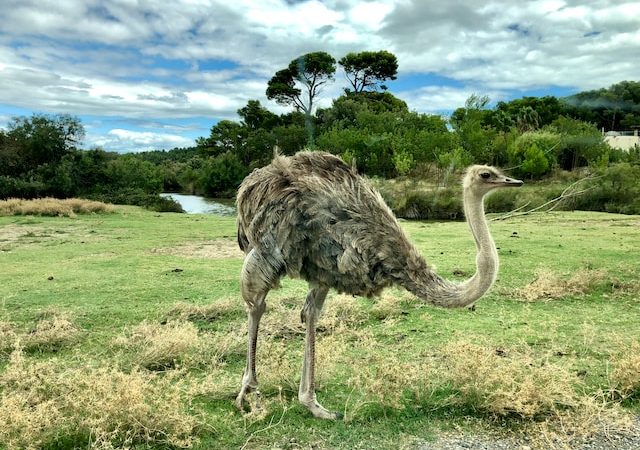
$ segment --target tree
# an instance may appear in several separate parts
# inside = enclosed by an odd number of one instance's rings
[[[79,119],[69,115],[57,115],[51,116],[39,114],[35,114],[31,117],[15,117],[8,123],[8,130],[2,137],[2,148],[0,148],[0,160],[6,159],[14,173],[7,173],[7,175],[18,176],[35,169],[45,164],[54,165],[58,163],[64,155],[75,149],[77,144],[83,139],[85,132]]]
[[[559,117],[562,112],[562,105],[558,99],[554,96],[534,97],[525,96],[519,99],[515,99],[508,102],[501,101],[497,103],[492,119],[492,123],[499,131],[508,131],[510,127],[516,125],[521,132],[532,131],[541,127],[548,125]]]
[[[336,69],[334,57],[325,52],[312,52],[301,56],[291,61],[288,67],[277,72],[268,83],[266,94],[268,99],[273,100],[282,105],[292,105],[299,111],[303,111],[305,115],[305,128],[308,134],[309,145],[313,146],[314,136],[312,115],[314,104],[323,86],[334,79],[334,74]],[[304,91],[296,86],[301,86]]]
[[[459,138],[461,146],[465,152],[472,156],[472,161],[476,163],[494,164],[497,162],[493,146],[497,133],[495,129],[489,126],[493,112],[485,108],[489,102],[488,96],[480,96],[473,94],[465,101],[465,107],[456,109],[450,118],[450,122],[457,134]]]
[[[251,130],[264,129],[269,130],[278,125],[279,125],[280,121],[278,116],[262,106],[258,100],[249,100],[246,106],[237,110],[238,115],[242,118],[242,125]]]
[[[360,93],[367,89],[376,90],[378,87],[385,91],[387,87],[382,84],[387,80],[395,80],[398,67],[397,57],[388,51],[383,50],[375,52],[371,51],[366,51],[358,53],[350,53],[340,59],[338,63],[342,66],[351,85],[355,93]]]
[[[196,143],[201,152],[211,156],[216,156],[225,153],[229,151],[238,154],[241,150],[246,141],[247,132],[247,128],[236,122],[228,120],[222,120],[211,128],[211,135],[207,138],[197,138]]]
[[[613,130],[618,130],[640,124],[640,81],[623,81],[606,88],[581,92],[563,99],[564,114],[583,121],[595,123],[598,129]]]
[[[277,72],[268,83],[266,94],[268,99],[273,100],[282,105],[292,105],[297,109],[301,110],[307,115],[312,115],[314,103],[322,87],[334,78],[336,60],[326,52],[312,52],[301,56],[291,61],[288,67]],[[295,85],[304,87],[305,93]]]

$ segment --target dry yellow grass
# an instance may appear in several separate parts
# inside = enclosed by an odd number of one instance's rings
[[[21,342],[25,349],[29,351],[55,351],[64,346],[70,345],[78,341],[81,335],[81,329],[68,317],[64,314],[60,313],[54,313],[50,315],[47,312],[36,324],[34,328],[29,333],[22,337]]]
[[[176,303],[165,315],[169,318],[173,318],[183,320],[211,322],[234,315],[243,316],[244,308],[242,300],[237,298],[227,298],[221,299],[213,303],[205,305],[199,305],[183,302]]]
[[[0,321],[0,358],[8,356],[11,351],[16,343],[18,335],[14,329],[13,325],[9,322],[5,321]]]
[[[343,346],[355,347],[356,354],[360,354],[355,361],[351,361],[358,369],[352,371],[347,383],[351,389],[351,396],[345,407],[345,416],[348,421],[357,417],[360,410],[367,405],[374,404],[384,408],[403,409],[408,402],[412,404],[418,403],[428,397],[433,387],[432,381],[435,370],[426,359],[420,358],[404,359],[400,357],[405,352],[388,353],[380,351],[370,351],[382,348],[371,333],[358,332],[356,343],[344,343]]]
[[[574,407],[579,404],[579,397],[574,388],[580,381],[567,369],[544,360],[536,360],[530,354],[513,351],[496,350],[491,348],[463,341],[447,344],[441,351],[445,356],[446,375],[454,390],[459,392],[458,402],[491,415],[502,416],[514,415],[523,418],[531,419],[552,414],[563,409]]]
[[[378,320],[385,320],[394,318],[402,315],[404,306],[407,300],[405,295],[392,291],[386,291],[377,299],[371,311],[371,315]]]
[[[533,281],[522,288],[516,289],[514,293],[515,297],[527,301],[531,301],[557,299],[572,295],[578,295],[586,293],[590,291],[596,286],[603,283],[606,279],[606,272],[599,270],[591,270],[583,269],[576,272],[570,277],[564,278],[555,272],[547,269],[540,269],[536,271],[536,277]]]
[[[127,331],[124,335],[116,338],[115,344],[130,351],[133,356],[133,362],[141,367],[151,370],[163,370],[175,367],[180,363],[187,360],[200,345],[200,340],[197,329],[192,323],[176,321],[162,325],[145,321]]]
[[[0,390],[3,394],[0,398],[0,444],[9,450],[18,449],[38,449],[63,437],[72,437],[76,443],[85,441],[88,448],[128,448],[137,444],[158,444],[189,448],[197,439],[197,430],[201,424],[196,416],[188,413],[189,400],[181,384],[179,371],[162,376],[136,371],[125,373],[113,367],[97,367],[70,368],[65,364],[53,360],[45,362],[29,362],[19,349],[12,353],[9,364],[0,375]]]
[[[610,375],[610,379],[611,389],[615,396],[623,399],[633,397],[640,396],[640,342],[633,342],[629,348],[615,356],[612,362],[613,370]]]
[[[0,200],[0,216],[23,215],[58,216],[74,217],[78,214],[89,213],[106,213],[114,211],[114,206],[96,201],[75,198],[65,199],[58,199],[47,197],[47,198],[27,200],[13,198],[5,200]]]

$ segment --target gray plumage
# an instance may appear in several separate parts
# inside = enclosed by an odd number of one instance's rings
[[[333,288],[342,293],[367,296],[377,295],[386,287],[395,284],[403,286],[424,300],[445,307],[465,306],[472,303],[487,291],[494,281],[498,269],[497,254],[484,218],[483,196],[496,187],[522,185],[521,181],[509,179],[489,166],[473,166],[468,170],[464,183],[465,212],[478,248],[476,275],[462,283],[452,283],[437,275],[425,261],[403,231],[392,212],[369,182],[336,156],[322,152],[301,152],[291,157],[276,156],[270,165],[253,171],[241,184],[237,195],[238,218],[238,244],[246,254],[242,275],[242,293],[249,310],[249,339],[247,364],[237,404],[241,409],[245,393],[258,387],[255,372],[255,354],[259,320],[265,308],[264,301],[268,291],[278,285],[284,275],[308,281],[311,289],[301,315],[307,326],[307,342],[299,398],[317,417],[335,418],[336,414],[328,411],[317,403],[314,390],[315,324],[329,289]]]

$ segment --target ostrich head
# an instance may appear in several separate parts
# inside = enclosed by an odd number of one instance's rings
[[[491,166],[479,165],[475,165],[470,167],[467,171],[463,181],[463,186],[465,191],[472,193],[476,196],[482,197],[497,188],[510,187],[518,187],[523,185],[522,181],[508,177],[503,174],[497,169]]]

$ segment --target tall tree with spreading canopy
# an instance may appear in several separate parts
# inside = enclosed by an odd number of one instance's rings
[[[308,115],[312,114],[314,104],[323,86],[334,79],[336,60],[326,52],[312,52],[301,56],[291,61],[288,67],[277,72],[268,83],[266,94],[268,99],[273,100],[282,105],[291,105]]]
[[[339,60],[339,64],[343,67],[347,78],[356,93],[362,92],[366,90],[377,90],[378,87],[386,91],[386,87],[383,83],[387,80],[395,80],[398,68],[398,64],[396,56],[386,50],[376,51],[366,51],[358,53],[350,53]]]
[[[266,94],[268,99],[273,100],[282,105],[293,105],[297,110],[305,113],[305,127],[308,133],[309,145],[313,146],[313,122],[312,118],[314,103],[324,85],[333,80],[336,68],[336,60],[326,52],[311,52],[303,55],[291,61],[288,67],[277,72],[268,83]]]

